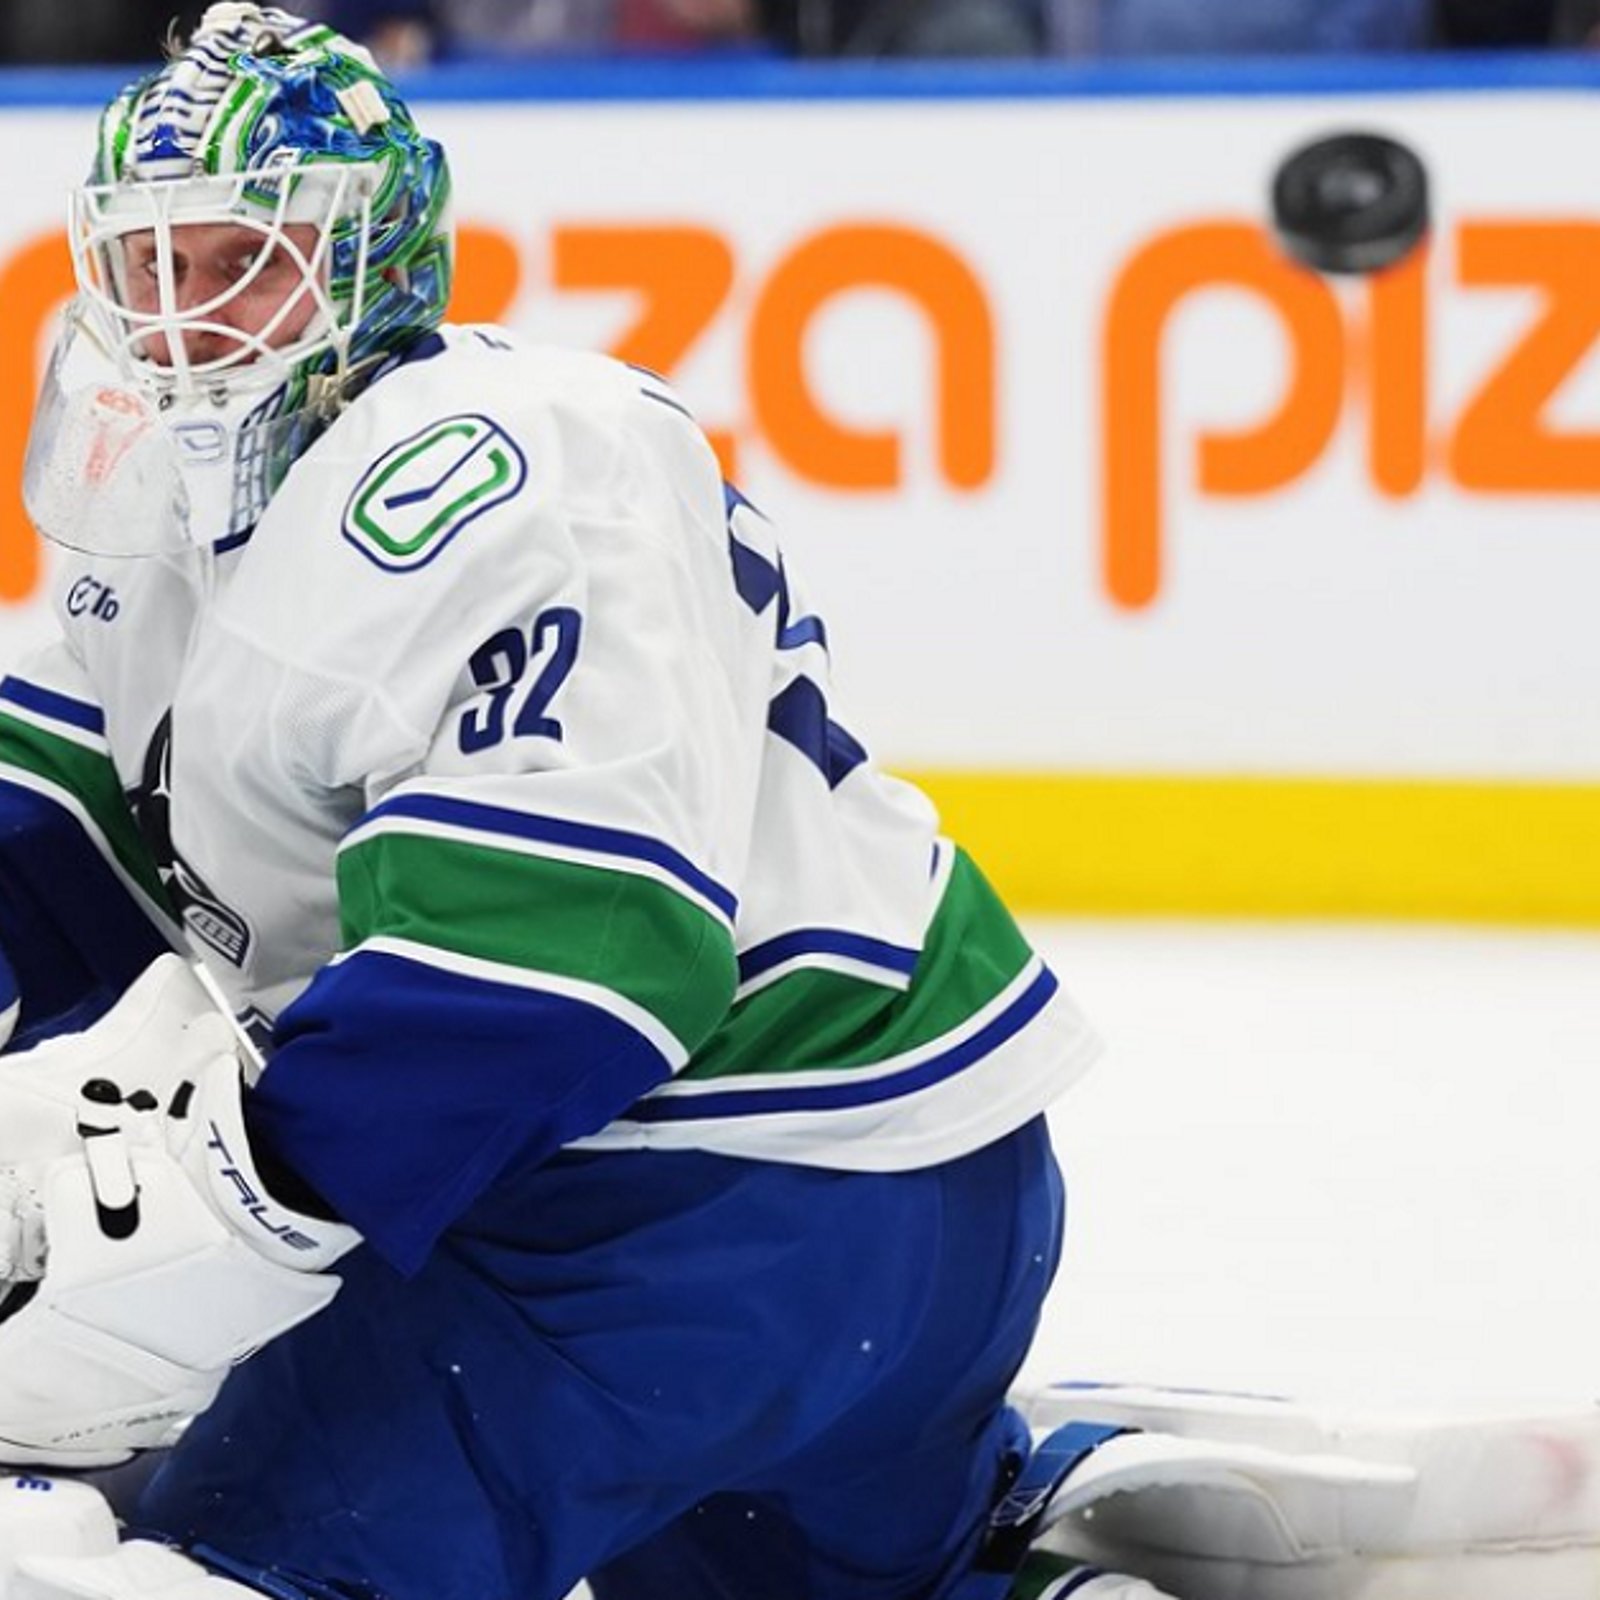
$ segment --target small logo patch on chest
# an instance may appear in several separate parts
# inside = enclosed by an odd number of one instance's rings
[[[427,564],[470,522],[519,493],[527,478],[526,461],[519,446],[497,423],[477,413],[445,417],[388,449],[364,474],[344,507],[342,535],[367,558],[388,571],[409,571]]]
[[[108,584],[88,574],[77,579],[69,589],[66,598],[66,610],[74,617],[88,616],[100,621],[112,622],[120,612],[121,604],[114,589]]]

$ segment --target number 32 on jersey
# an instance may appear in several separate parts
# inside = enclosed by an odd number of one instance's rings
[[[463,754],[473,754],[501,744],[507,737],[563,739],[562,723],[548,709],[576,662],[582,627],[580,614],[572,607],[556,606],[541,613],[530,628],[509,627],[494,634],[474,651],[467,664],[472,680],[484,693],[462,712],[459,727],[459,747]]]

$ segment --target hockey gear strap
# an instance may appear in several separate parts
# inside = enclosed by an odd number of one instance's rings
[[[1097,1449],[1125,1433],[1120,1427],[1070,1421],[1037,1441],[992,1513],[972,1571],[949,1592],[948,1600],[1008,1600],[1021,1595],[1031,1600],[1065,1600],[1072,1595],[1084,1600],[1169,1600],[1144,1582],[1030,1548],[1049,1522],[1056,1496]]]
[[[1120,1427],[1069,1421],[1037,1442],[992,1513],[974,1567],[975,1574],[990,1580],[986,1588],[975,1581],[961,1592],[961,1600],[1003,1600],[1032,1543],[1042,1531],[1054,1499],[1074,1472],[1101,1446],[1124,1432]]]
[[[352,1229],[292,1213],[272,1199],[256,1176],[244,1131],[240,1069],[232,1027],[183,960],[159,958],[99,1024],[0,1062],[0,1247],[9,1251],[13,1280],[0,1304],[0,1463],[97,1466],[167,1442],[176,1428],[209,1405],[231,1365],[328,1304],[339,1283],[323,1271],[359,1240]]]

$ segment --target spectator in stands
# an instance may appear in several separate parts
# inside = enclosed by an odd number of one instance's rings
[[[1107,58],[1238,55],[1294,55],[1423,49],[1430,37],[1432,0],[1045,0],[1053,53]]]
[[[325,0],[316,10],[320,19],[371,48],[389,72],[438,57],[501,59],[561,53],[593,53],[608,50],[614,43],[614,0]]]
[[[1044,18],[1038,0],[759,0],[763,33],[783,52],[811,57],[881,58],[886,57],[959,58],[1019,57],[1039,54],[1044,44]]]
[[[441,58],[474,59],[739,46],[810,57],[1015,58],[1039,53],[1098,58],[1349,53],[1444,48],[1600,47],[1600,0],[312,0],[301,7],[369,45],[391,71]],[[0,7],[0,62],[135,62],[152,56],[149,42],[171,24],[187,32],[205,0],[7,0]]]
[[[459,58],[616,50],[677,50],[734,44],[765,45],[785,54],[821,57],[1012,57],[1038,54],[1043,44],[1042,0],[324,0],[320,16],[370,46],[391,70],[437,55]]]
[[[1040,52],[1080,57],[1352,54],[1426,49],[1600,46],[1600,0],[322,0],[321,15],[370,44],[391,67],[416,64],[435,54],[472,57],[582,50],[672,48],[764,41],[787,54],[817,57],[1006,57]],[[121,16],[145,12],[146,4],[118,5],[117,0],[75,0],[75,6]],[[77,13],[49,7],[54,29],[80,44]],[[129,38],[143,24],[121,23]]]
[[[760,46],[755,0],[617,0],[616,38],[619,48],[626,50],[689,50],[729,46],[749,48]]]
[[[758,27],[753,0],[325,0],[315,14],[369,47],[390,72],[438,58],[461,60],[523,58],[553,55],[706,48],[753,41]]]
[[[1583,8],[1562,0],[1438,0],[1436,18],[1436,43],[1445,48],[1494,49],[1537,48],[1554,43],[1577,42],[1578,37],[1569,25],[1569,19]]]
[[[69,0],[6,0],[0,7],[0,63],[21,64],[155,61],[156,45],[172,24],[186,35],[197,21],[205,0]]]

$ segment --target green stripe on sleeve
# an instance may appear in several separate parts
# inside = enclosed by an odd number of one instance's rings
[[[905,991],[826,969],[802,968],[754,992],[739,1003],[681,1076],[704,1079],[757,1072],[773,1073],[868,1066],[935,1040],[955,1029],[1004,990],[1032,959],[1032,950],[1001,901],[971,859],[958,850],[947,888],[931,923],[909,987]]]
[[[343,942],[348,949],[373,936],[401,938],[458,954],[601,985],[650,1012],[692,1053],[726,1014],[738,977],[732,942],[724,925],[674,891],[640,875],[415,834],[380,832],[341,852],[338,870]]]
[[[122,869],[164,914],[175,918],[152,857],[134,821],[114,765],[109,756],[93,751],[0,711],[0,779],[8,767],[40,778],[66,791],[80,802],[104,837]]]

